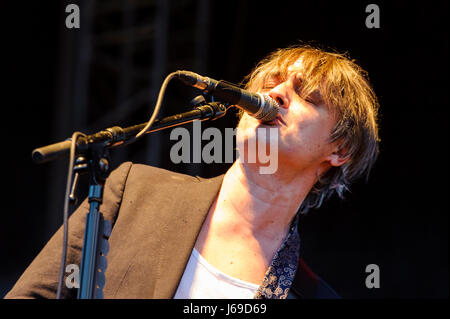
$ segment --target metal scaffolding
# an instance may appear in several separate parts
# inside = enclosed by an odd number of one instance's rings
[[[60,52],[57,106],[54,112],[53,125],[53,135],[56,141],[67,138],[74,130],[89,133],[114,125],[120,125],[137,113],[145,111],[144,116],[151,114],[161,84],[166,74],[176,69],[187,68],[201,73],[205,72],[208,58],[208,32],[210,8],[208,0],[80,0],[81,26],[78,30],[62,30],[60,38]],[[47,233],[52,233],[61,223],[61,215],[66,162],[51,163],[50,173],[51,179],[48,195],[47,224]],[[164,146],[160,134],[153,132],[146,140],[137,153],[130,154],[130,150],[126,147],[114,153],[113,163],[120,163],[132,157],[134,161],[160,166],[162,162],[161,150]],[[199,174],[199,167],[189,172]],[[60,5],[65,6],[70,2],[66,0]],[[146,117],[141,118],[141,122],[147,121]],[[189,50],[178,50],[181,46]]]

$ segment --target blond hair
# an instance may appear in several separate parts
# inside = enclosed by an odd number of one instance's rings
[[[379,103],[376,96],[369,83],[367,73],[345,54],[330,52],[304,45],[298,45],[276,50],[261,61],[255,68],[244,80],[245,88],[250,91],[255,92],[263,90],[266,80],[270,77],[276,76],[283,81],[288,73],[288,67],[301,58],[303,80],[300,95],[305,98],[315,91],[319,92],[323,101],[335,113],[337,121],[330,135],[330,142],[340,141],[342,155],[350,157],[348,161],[339,167],[333,167],[320,177],[301,206],[301,212],[305,213],[311,208],[319,208],[323,201],[335,193],[342,198],[344,193],[355,179],[365,175],[366,179],[378,155],[378,145],[379,141],[377,120]]]

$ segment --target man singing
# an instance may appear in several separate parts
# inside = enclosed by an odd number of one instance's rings
[[[224,175],[209,179],[188,176],[148,166],[127,162],[111,173],[105,185],[104,200],[100,210],[112,225],[104,298],[338,298],[337,294],[308,268],[299,256],[301,246],[298,231],[298,215],[319,207],[323,201],[335,193],[341,197],[355,179],[367,175],[378,154],[377,99],[366,78],[365,72],[346,56],[305,46],[295,46],[273,52],[260,62],[246,80],[246,90],[267,94],[280,104],[279,117],[268,123],[261,122],[244,113],[238,125],[237,142],[240,156]],[[6,297],[11,298],[54,298],[57,289],[62,237],[61,228],[39,254]],[[245,159],[252,155],[249,145],[261,137],[257,132],[261,129],[277,128],[277,139],[269,138],[266,143],[278,148],[278,167],[272,174],[261,174],[261,161],[252,162]],[[85,201],[70,218],[69,241],[67,264],[80,264],[84,227],[88,205]],[[62,294],[65,298],[76,298],[77,289],[64,287]]]

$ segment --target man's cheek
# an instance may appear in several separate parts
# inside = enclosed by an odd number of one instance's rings
[[[255,127],[257,124],[257,120],[244,113],[237,127],[244,130],[251,127]]]

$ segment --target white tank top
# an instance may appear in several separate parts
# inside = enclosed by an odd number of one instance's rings
[[[191,255],[174,297],[174,299],[252,299],[259,285],[243,281],[228,275],[218,270],[212,266],[200,255],[198,251],[194,248]]]

